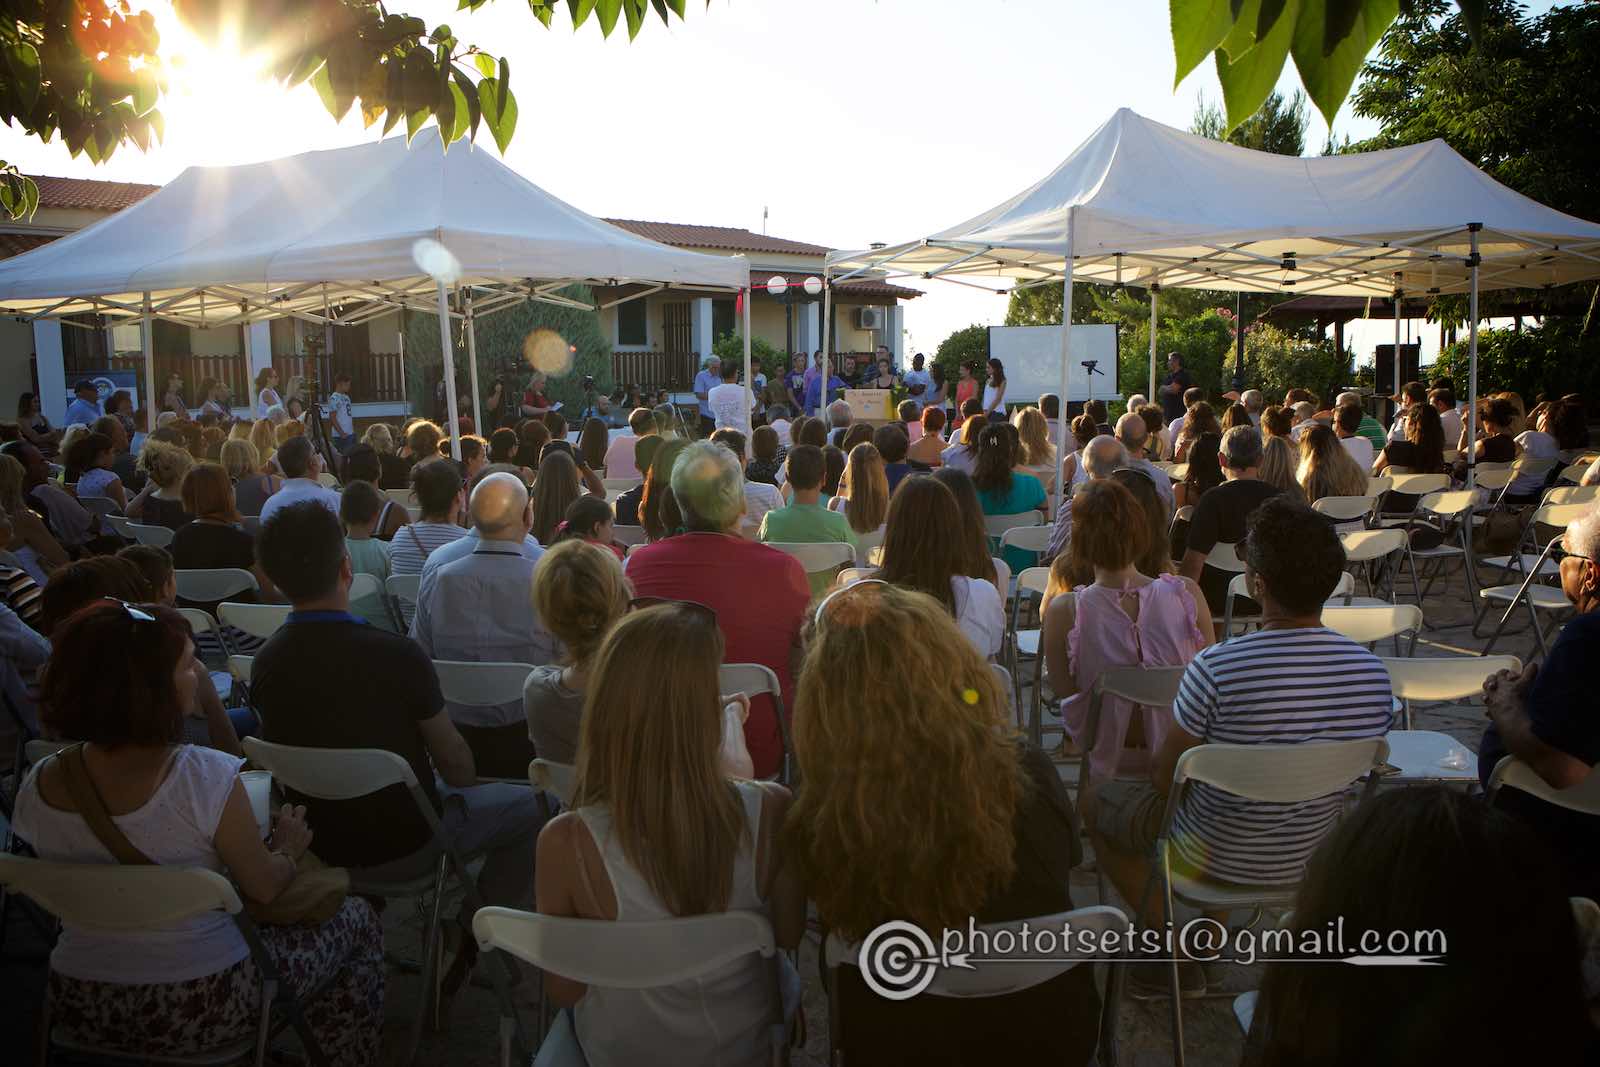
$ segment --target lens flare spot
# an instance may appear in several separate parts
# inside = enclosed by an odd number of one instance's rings
[[[576,350],[557,332],[548,328],[541,328],[533,331],[523,340],[523,357],[530,367],[548,376],[559,377],[568,373],[571,369]]]

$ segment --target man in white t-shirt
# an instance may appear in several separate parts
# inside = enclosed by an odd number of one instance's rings
[[[739,431],[747,441],[751,430],[751,412],[753,405],[753,396],[748,388],[739,384],[737,378],[739,367],[731,361],[721,367],[721,384],[710,389],[706,395],[715,429],[731,428]]]
[[[906,388],[909,400],[916,404],[918,415],[932,393],[932,376],[924,369],[925,357],[921,352],[913,355],[912,368],[902,376],[902,383]]]
[[[1375,458],[1375,452],[1372,442],[1359,433],[1364,413],[1359,404],[1341,403],[1335,410],[1333,429],[1341,444],[1364,472],[1370,472]]]
[[[777,487],[771,484],[746,480],[743,486],[747,509],[740,524],[740,533],[749,540],[756,540],[765,514],[783,506],[783,499]],[[747,438],[740,431],[730,428],[721,428],[713,433],[710,440],[727,448],[739,459],[741,470],[748,465]]]
[[[1439,413],[1443,438],[1443,448],[1448,451],[1459,450],[1462,430],[1462,416],[1457,407],[1453,390],[1445,388],[1435,388],[1429,392],[1429,400]]]

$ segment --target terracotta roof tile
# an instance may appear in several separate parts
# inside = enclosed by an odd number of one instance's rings
[[[737,252],[824,256],[831,250],[826,247],[759,234],[740,228],[617,219],[605,219],[608,223],[657,242],[678,247],[707,248]]]
[[[46,208],[75,209],[115,212],[138,202],[158,190],[161,186],[148,184],[34,175],[40,194],[39,207]]]
[[[0,259],[12,257],[35,249],[56,239],[54,235],[36,234],[0,233]]]
[[[902,299],[911,299],[924,295],[923,291],[871,278],[842,282],[835,287],[838,292],[853,296],[888,297]],[[796,271],[789,269],[756,268],[751,271],[752,286],[766,287],[773,276],[785,277],[790,286],[800,287],[807,276],[820,276],[820,272]]]

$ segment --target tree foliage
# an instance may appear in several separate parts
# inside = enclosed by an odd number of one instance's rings
[[[1290,388],[1304,388],[1313,392],[1326,406],[1337,391],[1352,384],[1353,361],[1349,352],[1337,350],[1331,340],[1321,339],[1312,340],[1261,321],[1247,326],[1245,340],[1246,359],[1249,369],[1249,385],[1260,390],[1269,398],[1281,398]]]
[[[1305,95],[1297,89],[1287,102],[1280,93],[1272,92],[1259,109],[1243,122],[1229,130],[1226,117],[1220,105],[1206,100],[1203,94],[1198,97],[1190,132],[1216,140],[1223,140],[1246,148],[1293,156],[1304,155],[1306,146],[1305,137],[1309,122]]]
[[[942,369],[951,387],[953,396],[954,384],[958,378],[958,369],[961,364],[984,363],[989,357],[989,327],[982,324],[973,324],[954,332],[943,340],[936,351],[933,362]],[[1058,305],[1060,290],[1056,288]]]
[[[753,370],[767,375],[769,379],[779,376],[788,370],[789,358],[787,354],[757,334],[751,338],[751,357]],[[744,353],[742,334],[736,332],[729,332],[717,337],[713,343],[712,352],[726,364],[730,360],[737,364],[742,372]]]
[[[1401,12],[1409,14],[1427,0],[1169,0],[1170,25],[1176,62],[1175,87],[1210,54],[1214,59],[1223,93],[1228,129],[1240,125],[1264,103],[1277,84],[1285,62],[1291,54],[1308,96],[1331,125],[1369,51]],[[1474,36],[1491,0],[1455,0]]]
[[[1479,395],[1504,390],[1518,392],[1530,406],[1535,400],[1557,398],[1573,392],[1589,398],[1600,394],[1600,331],[1584,331],[1582,317],[1550,317],[1541,324],[1525,326],[1520,330],[1501,329],[1481,331],[1478,338]],[[1452,376],[1459,384],[1468,381],[1469,361],[1468,340],[1464,337],[1442,351],[1430,374],[1434,376]]]
[[[382,119],[384,134],[404,120],[409,138],[432,119],[446,145],[486,127],[502,153],[513,138],[519,114],[508,62],[460,39],[447,23],[429,29],[422,18],[389,11],[380,0],[172,0],[177,16],[201,38],[214,43],[232,35],[243,41],[271,42],[270,75],[286,88],[310,81],[336,121],[358,104],[367,127]],[[160,41],[153,16],[123,0],[0,0],[0,50],[5,76],[0,79],[0,120],[46,142],[59,135],[75,158],[80,152],[99,164],[130,140],[143,150],[163,137],[164,125],[158,106],[167,84],[158,52]],[[526,0],[533,18],[549,27],[558,6],[566,6],[575,29],[592,18],[607,37],[621,19],[633,39],[653,9],[663,23],[685,15],[688,0]],[[0,207],[14,217],[30,214],[37,204],[37,188],[12,165],[0,160]],[[459,10],[471,13],[491,0],[459,0]]]

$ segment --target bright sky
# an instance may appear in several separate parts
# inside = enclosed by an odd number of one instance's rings
[[[574,34],[563,11],[547,31],[515,0],[503,0],[469,16],[451,0],[397,0],[390,7],[453,26],[458,37],[509,57],[521,119],[506,162],[547,190],[594,215],[761,228],[764,206],[774,235],[845,248],[913,239],[978,213],[1038,180],[1122,105],[1169,125],[1187,128],[1199,94],[1221,99],[1209,60],[1176,89],[1166,0],[1131,0],[1116,4],[1051,0],[713,0],[667,28],[653,18],[631,45],[620,28],[608,41],[590,24]],[[336,126],[309,85],[288,93],[255,78],[238,55],[209,53],[178,24],[165,2],[154,2],[167,54],[187,60],[189,72],[164,106],[167,141],[146,155],[126,145],[103,167],[0,126],[0,156],[29,172],[164,183],[189,165],[242,163],[375,139],[381,126],[364,131],[355,112]],[[933,348],[954,328],[1003,320],[1006,298],[928,282],[928,294],[907,309],[908,351]],[[1393,326],[1375,324],[1372,340],[1358,322],[1353,344],[1363,357]],[[1367,136],[1374,124],[1349,116],[1348,107],[1335,124],[1340,135]],[[1314,110],[1307,145],[1319,150],[1327,130]],[[1291,64],[1282,84],[1297,85]]]

